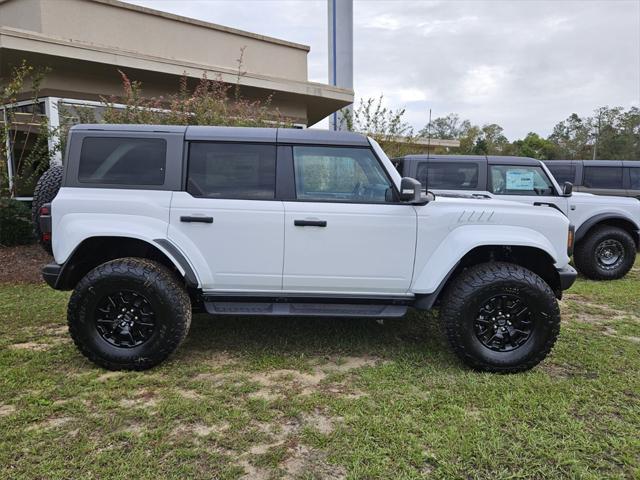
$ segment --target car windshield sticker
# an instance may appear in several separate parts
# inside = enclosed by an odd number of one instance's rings
[[[509,190],[534,190],[534,172],[530,171],[520,170],[509,170],[506,174],[506,188]]]

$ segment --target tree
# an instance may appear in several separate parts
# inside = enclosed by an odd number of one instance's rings
[[[573,159],[581,159],[590,158],[591,147],[594,139],[591,122],[589,119],[583,119],[574,112],[566,119],[558,123],[554,128],[552,134],[547,138],[557,146],[558,158]]]
[[[469,120],[460,121],[459,115],[455,113],[451,113],[444,117],[438,117],[431,122],[430,133],[432,137],[440,139],[459,139],[471,126]],[[427,125],[417,134],[422,137],[427,137],[429,134],[429,126]]]
[[[413,129],[409,123],[404,120],[405,109],[392,110],[384,105],[384,98],[382,94],[377,98],[362,99],[352,111],[345,109],[341,111],[348,130],[366,134],[378,142],[385,151],[389,157],[401,156],[411,151],[410,143],[414,136]]]
[[[555,144],[549,140],[541,137],[536,133],[530,131],[524,139],[514,141],[511,145],[511,154],[516,156],[529,157],[544,160],[555,158],[556,148]]]

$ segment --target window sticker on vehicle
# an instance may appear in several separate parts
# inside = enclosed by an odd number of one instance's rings
[[[534,186],[534,172],[530,171],[516,170],[509,170],[506,174],[506,186],[507,190],[533,190]]]

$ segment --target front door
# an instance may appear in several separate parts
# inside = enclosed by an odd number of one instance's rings
[[[194,263],[204,291],[229,292],[281,291],[284,237],[284,211],[282,202],[275,200],[276,146],[267,144],[244,144],[201,142],[192,142],[189,148],[187,192],[173,192],[168,237],[185,250],[185,255]]]
[[[293,146],[296,200],[284,202],[285,253],[283,275],[283,291],[289,292],[356,295],[407,294],[412,279],[416,239],[417,219],[415,209],[410,205],[396,202],[392,183],[378,160],[369,148]]]
[[[568,198],[560,195],[549,177],[541,166],[519,165],[489,164],[488,189],[496,198],[543,206],[552,206],[558,209],[566,215],[569,215],[569,205]]]

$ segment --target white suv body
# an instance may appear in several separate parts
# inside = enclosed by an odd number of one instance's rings
[[[485,340],[469,339],[473,348],[486,348],[470,361],[467,344],[465,354],[453,347],[470,366],[491,371],[519,371],[540,362],[555,340],[560,323],[545,327],[545,319],[559,319],[555,298],[573,283],[576,273],[569,265],[572,233],[568,219],[555,209],[532,207],[513,202],[467,197],[421,195],[419,182],[402,178],[377,143],[361,135],[307,130],[106,125],[82,125],[71,128],[61,188],[40,219],[41,230],[51,233],[55,263],[44,268],[44,277],[53,288],[74,290],[69,309],[71,333],[82,352],[95,362],[109,368],[147,368],[163,360],[185,335],[188,322],[180,322],[171,349],[158,353],[152,345],[158,334],[151,326],[162,323],[174,329],[176,317],[190,317],[192,309],[179,305],[187,302],[212,314],[350,316],[383,318],[403,315],[409,307],[428,309],[438,302],[445,310],[463,295],[479,295],[488,304],[466,317],[459,311],[474,302],[457,306],[448,329],[450,340],[460,333],[454,323],[467,319]],[[472,273],[487,280],[464,294],[462,278]],[[149,285],[139,290],[136,281],[143,274],[159,281],[157,296]],[[506,332],[492,339],[484,325],[486,312],[494,310],[492,328]],[[529,318],[518,331],[509,320],[508,308]],[[533,334],[535,308],[540,308],[541,333]],[[154,319],[136,327],[137,320],[151,311]],[[170,293],[174,296],[170,306],[161,300]],[[518,282],[527,281],[533,297]]]
[[[623,277],[635,262],[636,251],[640,245],[640,200],[628,197],[603,196],[579,192],[571,192],[568,185],[560,186],[544,163],[538,160],[522,157],[446,155],[410,155],[394,160],[394,164],[404,175],[418,179],[422,185],[437,194],[442,193],[464,192],[499,199],[555,208],[563,213],[575,227],[576,259],[578,270],[593,279],[613,279]]]

